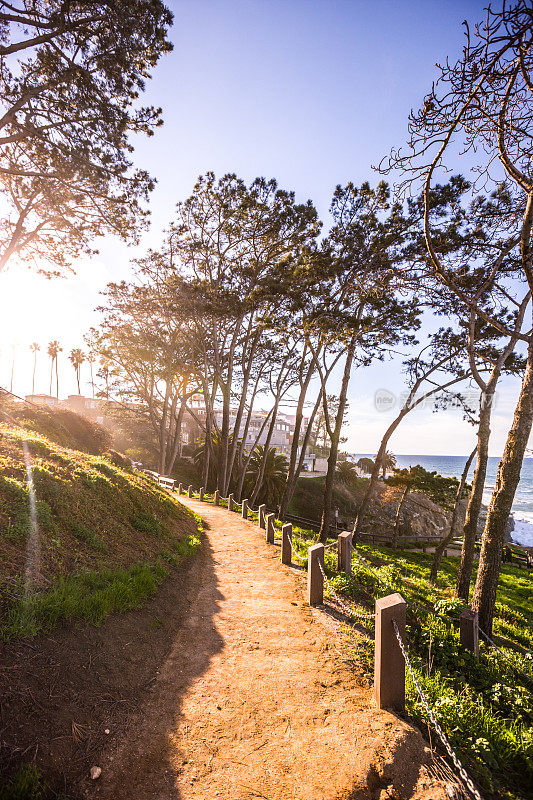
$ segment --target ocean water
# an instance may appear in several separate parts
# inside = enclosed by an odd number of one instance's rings
[[[533,546],[533,458],[524,458],[520,482],[516,493],[512,510],[515,526],[511,536],[516,543],[528,546]],[[444,476],[454,476],[460,479],[467,457],[447,456],[413,455],[395,455],[398,467],[405,468],[419,464],[429,471],[435,471]],[[483,502],[488,506],[495,483],[500,457],[489,457]],[[469,482],[473,478],[474,466],[469,473]]]

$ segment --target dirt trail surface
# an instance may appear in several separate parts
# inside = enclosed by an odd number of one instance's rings
[[[433,782],[425,765],[431,760],[420,733],[389,713],[376,711],[370,691],[347,666],[336,645],[336,625],[318,609],[310,609],[304,602],[304,574],[280,564],[278,549],[265,544],[261,529],[224,510],[185,498],[184,503],[203,517],[206,529],[206,552],[197,575],[198,584],[190,589],[189,611],[176,635],[171,650],[150,691],[120,736],[115,737],[100,761],[102,776],[81,786],[87,797],[137,800],[290,800],[309,800],[411,798],[442,800],[447,796],[444,785]]]

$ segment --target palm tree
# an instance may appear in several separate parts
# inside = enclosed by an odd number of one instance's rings
[[[36,366],[37,352],[40,351],[40,347],[37,342],[33,342],[30,346],[30,349],[34,354],[33,377],[32,382],[32,394],[36,393],[35,392],[35,388]]]
[[[336,468],[336,477],[339,482],[348,486],[352,485],[357,477],[356,466],[351,462],[348,461],[338,462]]]
[[[87,355],[87,359],[86,359],[90,366],[91,383],[92,389],[92,397],[94,400],[95,393],[94,380],[93,369],[93,365],[96,360],[94,353],[91,352]]]
[[[81,393],[80,388],[80,376],[81,366],[85,360],[85,356],[82,350],[78,348],[74,348],[70,353],[69,358],[75,370],[77,382],[78,391],[78,395],[82,394]]]
[[[397,463],[394,455],[390,451],[386,451],[382,458],[381,464],[382,476],[384,479],[386,476],[386,472],[395,468]]]
[[[59,343],[56,339],[48,343],[48,355],[50,356],[51,360],[50,387],[50,396],[52,393],[52,385],[54,366],[55,364],[56,380],[56,394],[57,400],[59,397],[58,374],[58,356],[62,349],[59,345]]]
[[[285,455],[278,453],[275,447],[270,447],[267,452],[261,484],[255,500],[260,504],[266,503],[273,506],[279,503],[287,478],[288,461]],[[246,491],[253,489],[260,475],[264,453],[264,445],[257,445],[254,450],[246,472]]]

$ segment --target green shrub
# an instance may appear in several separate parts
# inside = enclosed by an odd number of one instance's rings
[[[451,617],[458,618],[466,605],[465,601],[460,598],[443,598],[436,602],[434,606],[435,611],[440,614],[447,615]]]

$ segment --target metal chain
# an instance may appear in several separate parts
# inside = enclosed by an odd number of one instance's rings
[[[364,614],[357,612],[352,608],[346,605],[337,594],[328,579],[320,558],[318,558],[317,561],[324,580],[328,588],[338,605],[350,616],[362,619],[370,619],[375,617],[375,613],[368,614]]]
[[[301,556],[295,549],[292,542],[292,538],[290,536],[289,539],[291,550],[295,557],[301,561],[302,563],[306,563],[308,559],[306,555],[306,557]]]
[[[404,658],[413,683],[417,690],[422,704],[446,750],[465,784],[476,800],[483,800],[479,792],[478,792],[459,759],[453,750],[433,711],[432,710],[416,676],[408,655],[407,650],[400,633],[395,618],[392,622],[395,631],[396,637]]]

